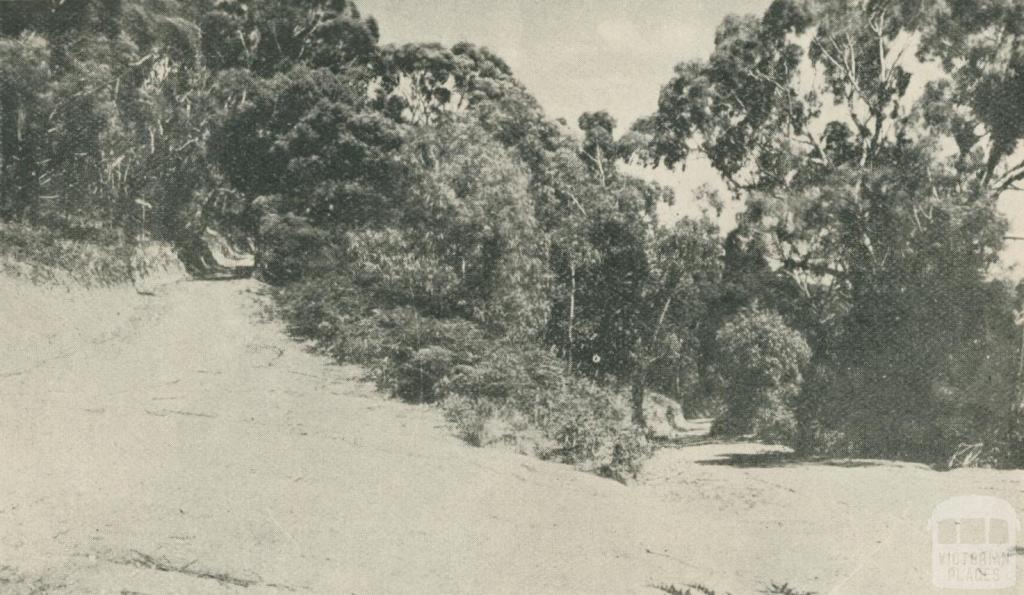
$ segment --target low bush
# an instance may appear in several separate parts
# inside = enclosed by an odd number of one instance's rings
[[[422,311],[440,316],[453,315],[461,302],[463,312],[467,311],[465,293],[461,285],[461,280],[455,269],[434,256],[427,242],[420,238],[416,241],[398,229],[387,228],[375,230],[363,230],[347,233],[345,237],[347,267],[354,280],[362,287],[371,288],[377,298],[388,303],[414,306]]]
[[[270,284],[280,285],[297,280],[305,274],[321,272],[330,268],[327,252],[329,244],[327,232],[311,225],[307,219],[291,214],[282,215],[270,214],[263,217],[260,223],[259,231],[261,243],[257,258],[257,274]]]
[[[500,430],[496,432],[492,429],[492,422],[496,417],[495,412],[489,402],[482,400],[478,401],[466,396],[454,394],[443,401],[443,409],[446,419],[450,423],[459,437],[474,446],[483,446],[504,440],[506,432]]]
[[[369,308],[360,293],[343,277],[336,276],[316,281],[296,284],[280,289],[276,294],[276,302],[279,313],[285,322],[290,333],[298,337],[315,340],[322,343],[335,336],[349,318],[361,318]]]
[[[129,267],[132,251],[118,235],[100,230],[82,230],[76,233],[71,230],[57,230],[9,223],[0,225],[0,271],[12,276],[22,277],[38,283],[74,284],[88,287],[112,285],[131,281]]]
[[[629,423],[627,404],[622,395],[603,388],[586,379],[566,374],[564,364],[548,351],[532,346],[504,343],[493,347],[473,365],[457,367],[441,385],[441,392],[450,415],[464,420],[460,427],[486,431],[488,426],[477,423],[477,419],[500,418],[507,435],[484,437],[484,440],[514,442],[524,450],[542,458],[568,463],[599,474],[623,480],[636,476],[644,459],[651,454],[645,434]],[[536,432],[526,449],[518,438]],[[467,407],[473,408],[470,415],[464,411]]]
[[[22,278],[37,284],[54,285],[69,288],[88,288],[107,287],[144,281],[160,283],[172,282],[187,278],[188,274],[178,252],[168,243],[156,241],[129,243],[122,234],[103,229],[63,226],[54,228],[0,223],[0,272],[9,277]]]
[[[644,434],[630,425],[626,403],[619,394],[567,373],[562,361],[540,346],[505,340],[486,331],[479,324],[464,319],[427,316],[408,306],[372,308],[352,280],[340,274],[288,285],[277,292],[279,310],[294,335],[313,340],[320,349],[341,361],[365,365],[380,388],[404,400],[421,403],[439,403],[458,435],[471,444],[509,443],[522,452],[569,464],[623,481],[635,476],[651,450]]]

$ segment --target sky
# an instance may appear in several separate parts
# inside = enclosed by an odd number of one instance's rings
[[[727,14],[762,13],[771,0],[356,0],[361,13],[378,19],[382,43],[439,42],[448,46],[463,40],[490,48],[507,61],[516,75],[539,101],[550,118],[565,118],[571,125],[585,111],[606,110],[617,119],[620,134],[638,118],[655,112],[660,88],[670,80],[676,63],[707,57],[712,52],[715,29]],[[691,199],[693,190],[705,183],[724,191],[724,185],[708,163],[692,158],[685,173],[629,167],[629,172],[675,189],[676,205],[660,209],[660,220],[668,225],[683,215],[699,215],[700,207]],[[737,204],[729,204],[718,221],[725,231],[733,228]]]
[[[660,86],[669,80],[675,63],[711,54],[715,27],[729,13],[762,13],[769,0],[439,0],[357,0],[361,12],[376,17],[380,25],[383,43],[402,43],[414,41],[438,41],[447,45],[464,40],[489,47],[508,62],[518,77],[540,101],[551,118],[564,117],[572,123],[583,111],[608,110],[624,128],[637,118],[654,111]]]
[[[562,117],[573,124],[582,112],[606,110],[617,119],[621,133],[636,119],[654,112],[661,86],[670,80],[676,63],[710,56],[716,27],[727,14],[763,14],[771,0],[355,0],[362,14],[377,18],[383,43],[439,42],[448,46],[463,40],[490,48],[509,63],[515,74],[538,99],[551,119]],[[669,224],[682,215],[698,215],[699,207],[692,199],[693,190],[705,184],[720,190],[725,198],[724,184],[706,161],[691,158],[684,173],[631,167],[629,172],[674,188],[677,204],[659,211],[661,222]],[[1000,205],[1011,221],[1011,233],[1024,237],[1024,193],[1012,193]],[[1009,242],[1003,260],[1018,267],[1016,276],[1024,276],[1024,242]],[[739,205],[727,200],[727,207],[718,220],[724,232],[732,228]]]

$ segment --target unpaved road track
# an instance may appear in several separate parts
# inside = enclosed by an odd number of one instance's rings
[[[974,493],[1002,496],[1024,513],[1021,473],[985,471],[934,472],[918,466],[876,462],[798,464],[760,454],[758,445],[708,445],[659,452],[638,485],[630,487],[499,450],[469,448],[450,436],[436,410],[386,401],[351,368],[334,366],[284,337],[278,324],[259,322],[256,282],[181,282],[147,298],[117,293],[69,296],[25,310],[33,290],[0,294],[0,593],[654,593],[653,584],[700,582],[741,595],[774,581],[824,593],[930,593],[930,538],[926,526],[933,505],[949,496]]]

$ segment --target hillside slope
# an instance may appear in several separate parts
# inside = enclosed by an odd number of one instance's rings
[[[928,516],[937,501],[963,492],[1002,495],[1024,512],[1020,472],[966,471],[941,474],[917,466],[874,462],[795,464],[756,445],[709,445],[660,451],[637,486],[627,486],[500,450],[473,449],[451,437],[436,410],[384,400],[353,368],[334,366],[285,338],[278,324],[260,321],[259,285],[252,281],[187,282],[161,288],[154,297],[137,296],[131,289],[61,294],[0,279],[0,405],[0,592],[123,593],[380,593],[655,593],[654,584],[699,582],[738,594],[752,592],[773,580],[827,593],[930,593]]]

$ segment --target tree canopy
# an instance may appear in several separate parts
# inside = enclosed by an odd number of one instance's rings
[[[716,33],[714,51],[708,60],[682,63],[662,91],[657,112],[634,126],[647,141],[640,154],[651,163],[677,167],[697,152],[709,159],[746,207],[734,237],[742,239],[772,273],[796,289],[788,293],[811,307],[802,315],[794,310],[794,322],[814,335],[821,395],[832,415],[844,408],[860,428],[865,417],[875,421],[875,431],[862,439],[889,453],[929,448],[925,430],[878,423],[884,420],[907,420],[906,425],[921,426],[905,411],[938,411],[934,403],[949,366],[977,336],[978,301],[1003,243],[1006,224],[995,203],[1020,175],[1018,160],[1020,104],[1009,99],[1020,64],[1012,32],[1021,14],[1008,3],[938,3],[907,1],[848,2],[776,0],[763,17],[727,17]],[[784,310],[779,296],[762,294]]]

